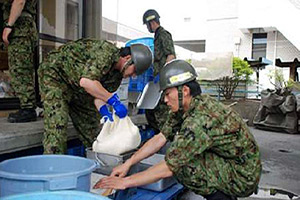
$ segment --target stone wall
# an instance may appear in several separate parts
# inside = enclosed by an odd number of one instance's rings
[[[260,104],[260,100],[240,99],[242,100],[231,100],[223,101],[224,104],[228,105],[232,104],[231,108],[233,108],[236,112],[240,114],[242,118],[248,120],[247,124],[250,126],[253,126],[253,119],[258,110]]]

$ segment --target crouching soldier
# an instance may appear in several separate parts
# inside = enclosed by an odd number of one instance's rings
[[[207,95],[202,95],[200,86],[196,80],[197,75],[193,67],[187,62],[180,60],[173,60],[167,64],[160,72],[160,88],[164,93],[164,100],[171,110],[166,123],[160,133],[151,139],[129,159],[123,164],[115,168],[110,177],[106,177],[100,180],[94,187],[97,188],[106,188],[123,189],[152,183],[162,178],[173,176],[184,186],[197,194],[204,196],[208,200],[227,200],[250,196],[257,188],[262,170],[259,150],[256,142],[253,136],[239,115],[226,106]],[[159,150],[167,141],[171,141],[171,145],[167,151],[164,161],[142,172],[126,177],[125,176],[132,165],[153,154]]]

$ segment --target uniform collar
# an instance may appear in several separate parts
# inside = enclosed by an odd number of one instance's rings
[[[193,113],[194,113],[195,110],[197,106],[199,101],[202,101],[202,97],[200,93],[199,95],[198,95],[194,97],[192,97],[189,108],[183,115],[183,120],[184,120]]]
[[[163,30],[163,28],[164,27],[160,26],[155,30],[155,34],[154,37],[157,38],[161,30]]]

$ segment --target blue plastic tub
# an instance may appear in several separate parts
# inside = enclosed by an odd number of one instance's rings
[[[110,200],[109,198],[98,195],[93,194],[85,192],[77,191],[57,191],[53,192],[43,192],[29,193],[17,195],[1,198],[1,200]]]
[[[64,155],[39,155],[37,156],[30,156],[7,160],[0,163],[0,197],[11,195],[31,192],[44,191],[69,190],[90,191],[90,180],[92,171],[97,168],[98,164],[95,161],[81,157]]]
[[[131,46],[129,45],[138,43],[143,44],[149,47],[150,47],[150,48],[153,54],[154,52],[154,38],[152,37],[145,37],[141,38],[130,40],[126,42],[125,46]]]

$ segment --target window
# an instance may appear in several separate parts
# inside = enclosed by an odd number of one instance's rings
[[[40,61],[44,61],[43,60],[51,50],[56,48],[61,45],[71,40],[76,40],[82,37],[82,24],[83,0],[68,0],[64,1],[58,0],[44,0],[40,2]]]
[[[266,58],[267,39],[267,33],[255,33],[253,34],[252,47],[252,59],[259,59],[261,57]]]
[[[79,6],[77,2],[68,1],[66,9],[67,9],[66,16],[66,39],[73,40],[75,40],[79,38]]]

